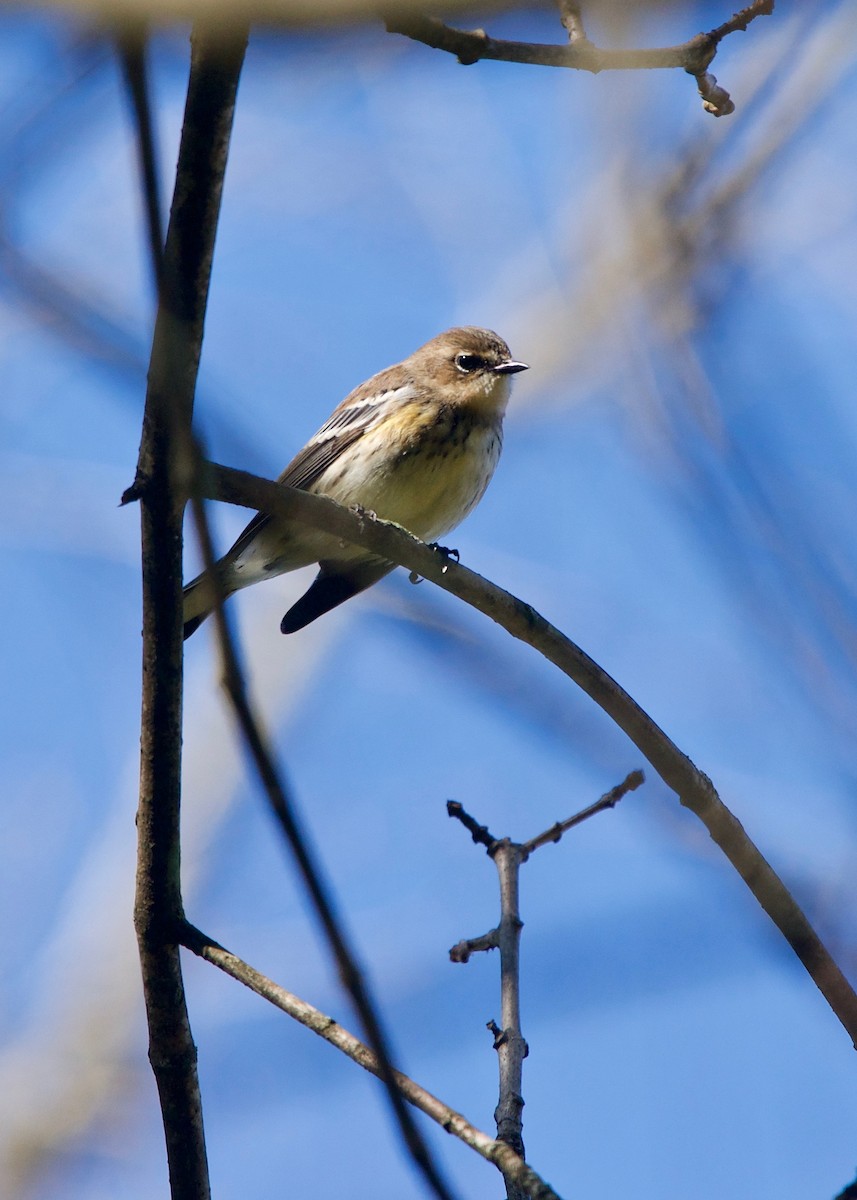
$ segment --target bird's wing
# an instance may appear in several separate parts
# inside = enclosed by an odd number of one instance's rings
[[[308,491],[345,450],[359,440],[367,430],[373,427],[387,406],[394,393],[398,393],[395,399],[407,400],[414,390],[406,383],[390,387],[371,387],[381,377],[375,377],[350,394],[337,408],[326,422],[295,457],[278,478],[278,482]],[[259,513],[249,522],[225,557],[232,562],[239,557],[271,519],[268,515]]]

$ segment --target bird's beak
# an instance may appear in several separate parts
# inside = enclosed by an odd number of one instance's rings
[[[513,374],[530,368],[527,364],[513,360],[500,363],[493,368],[494,372],[500,374]]]

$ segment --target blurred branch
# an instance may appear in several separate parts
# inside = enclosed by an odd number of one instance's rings
[[[245,0],[241,5],[230,5],[221,0],[49,0],[47,7],[101,21],[111,27],[126,21],[135,24],[143,20],[159,25],[201,21],[210,29],[224,36],[235,35],[248,24],[288,28],[318,28],[334,24],[377,20],[378,11],[377,0]],[[485,11],[486,0],[435,0],[433,7],[439,11],[461,15]],[[409,10],[424,7],[424,0],[387,0],[386,9]],[[488,0],[491,11],[497,11],[511,7],[512,0]]]
[[[190,950],[240,982],[337,1048],[366,1070],[380,1078],[381,1068],[374,1052],[330,1017],[275,983],[185,921],[181,933],[181,943]],[[557,1194],[506,1143],[491,1138],[403,1073],[394,1071],[395,1086],[403,1098],[431,1118],[447,1132],[457,1137],[500,1170],[506,1180],[513,1181],[530,1200],[559,1200]]]
[[[160,291],[136,479],[131,493],[141,500],[143,583],[143,674],[140,795],[137,818],[138,858],[134,912],[149,1030],[149,1055],[159,1091],[169,1165],[171,1194],[177,1200],[205,1200],[210,1191],[195,1049],[187,1013],[176,928],[183,916],[180,882],[180,844],[182,653],[181,613],[183,488],[175,467],[176,449],[189,434],[218,216],[237,87],[247,39],[217,45],[196,29],[170,222],[163,257],[153,235],[152,245]],[[129,60],[140,98],[145,93],[145,74],[141,48]],[[152,152],[151,143],[141,137],[141,156]]]
[[[583,689],[626,733],[669,787],[701,821],[788,942],[857,1046],[857,996],[788,890],[720,798],[710,779],[691,762],[632,698],[602,668],[529,605],[423,543],[398,526],[371,518],[367,513],[347,510],[325,497],[316,496],[225,467],[209,463],[203,481],[206,497],[261,510],[277,518],[299,519],[396,562],[444,588],[494,620],[515,637],[533,647]]]
[[[603,49],[588,40],[584,32],[580,5],[559,0],[561,20],[569,35],[568,46],[493,39],[481,29],[466,31],[453,28],[434,17],[403,12],[386,16],[386,26],[389,32],[401,34],[428,46],[455,55],[462,65],[473,65],[481,59],[576,69],[597,73],[605,70],[679,68],[694,76],[706,111],[715,116],[730,115],[735,106],[728,94],[708,71],[721,41],[730,34],[745,29],[758,16],[772,14],[775,0],[756,0],[716,28],[675,46],[649,49]]]
[[[155,280],[156,290],[160,290],[164,240],[160,195],[160,185],[152,117],[152,107],[149,101],[146,56],[147,38],[145,24],[141,22],[139,26],[126,25],[117,36],[117,48],[133,111],[137,136],[136,140],[143,197],[143,205],[149,242],[149,258],[156,275]]]

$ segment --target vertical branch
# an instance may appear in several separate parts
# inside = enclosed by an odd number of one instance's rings
[[[162,266],[156,263],[160,292],[136,480],[122,500],[140,498],[143,589],[143,672],[140,791],[137,819],[138,855],[134,918],[140,955],[149,1034],[149,1055],[157,1083],[163,1119],[173,1200],[207,1200],[210,1191],[194,1045],[187,1012],[177,938],[182,916],[179,825],[181,750],[182,640],[181,613],[183,487],[176,469],[177,449],[188,439],[216,230],[237,86],[247,38],[220,45],[195,30],[188,91],[171,216]]]
[[[500,953],[501,971],[501,1031],[495,1035],[495,1046],[498,1052],[500,1084],[498,1104],[495,1113],[498,1139],[509,1145],[520,1158],[526,1159],[522,1133],[522,1113],[524,1105],[522,1090],[523,1059],[527,1056],[528,1046],[521,1033],[520,1012],[520,974],[519,953],[520,935],[523,925],[519,910],[519,869],[525,858],[521,846],[504,838],[489,850],[498,871],[501,903],[501,917],[497,932],[497,945]],[[518,1200],[525,1195],[516,1184],[507,1178],[506,1183],[508,1200]]]
[[[465,964],[473,953],[499,949],[501,964],[501,1028],[492,1020],[487,1024],[494,1037],[494,1048],[498,1054],[500,1083],[498,1104],[495,1110],[498,1141],[505,1143],[519,1160],[525,1160],[522,1114],[524,1105],[522,1090],[523,1062],[529,1051],[521,1032],[520,1013],[520,973],[519,950],[522,923],[519,907],[519,875],[521,867],[535,851],[547,844],[559,842],[565,832],[591,817],[612,807],[626,794],[640,786],[644,780],[642,771],[634,771],[620,784],[584,810],[554,825],[523,844],[494,837],[487,827],[479,824],[457,801],[447,801],[447,815],[457,820],[469,831],[475,844],[484,846],[498,872],[501,906],[500,925],[486,933],[460,942],[449,951],[451,961]],[[504,1172],[508,1200],[525,1200],[532,1194],[517,1176]]]

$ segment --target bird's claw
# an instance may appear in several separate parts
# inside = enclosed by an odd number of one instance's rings
[[[354,504],[350,506],[349,510],[361,519],[376,521],[378,520],[377,514],[372,510],[364,508],[361,504]]]
[[[429,548],[433,549],[444,556],[448,560],[453,559],[457,562],[460,562],[460,555],[458,550],[454,548],[449,548],[436,543],[431,543]],[[446,573],[448,569],[448,563],[442,567],[442,573]]]

